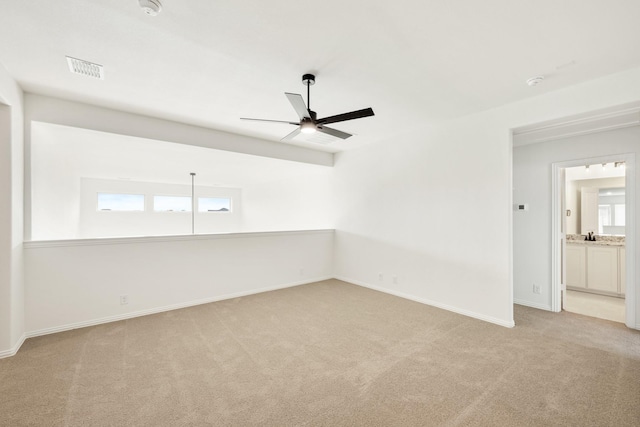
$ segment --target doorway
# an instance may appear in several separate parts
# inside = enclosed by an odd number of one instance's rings
[[[625,323],[625,283],[625,231],[626,215],[625,164],[622,160],[611,163],[588,164],[564,169],[564,211],[562,228],[565,232],[564,270],[563,281],[562,310],[621,323]]]
[[[625,236],[635,236],[635,155],[623,154],[561,162],[552,164],[553,195],[553,274],[552,291],[554,312],[564,310],[624,323],[630,327],[635,327],[635,286],[626,286],[627,278],[634,273],[633,262],[635,250],[634,239]],[[595,237],[595,242],[585,240],[590,234]]]

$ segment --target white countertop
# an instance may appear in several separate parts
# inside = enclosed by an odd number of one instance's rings
[[[599,246],[614,246],[623,247],[626,245],[624,240],[620,241],[600,240],[593,241],[577,240],[566,240],[566,244],[586,245]]]

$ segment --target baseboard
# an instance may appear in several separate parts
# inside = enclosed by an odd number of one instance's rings
[[[330,279],[334,276],[326,276],[317,278],[294,282],[251,290],[196,300],[132,312],[79,322],[48,328],[27,332],[24,338],[29,338],[56,333],[92,326],[124,320],[164,312],[204,304],[241,297],[298,286]]]
[[[551,306],[534,302],[514,298],[514,303],[520,305],[538,309],[548,311],[553,311]]]
[[[1,351],[0,352],[0,359],[13,356],[18,352],[27,337],[26,334],[22,334],[22,335],[16,344],[11,348],[7,350]]]
[[[357,280],[345,277],[336,276],[336,279],[374,290],[396,296],[402,298],[443,309],[449,311],[469,317],[495,324],[504,327],[511,328],[515,326],[515,321],[507,321],[489,316],[466,310],[438,302],[422,298],[396,291],[376,286]]]

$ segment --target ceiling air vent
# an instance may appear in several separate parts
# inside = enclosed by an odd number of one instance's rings
[[[101,65],[93,63],[79,59],[66,56],[67,60],[71,72],[77,74],[98,79],[104,80],[104,69]]]

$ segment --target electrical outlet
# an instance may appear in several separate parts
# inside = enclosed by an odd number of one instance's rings
[[[378,273],[378,279],[381,283],[383,280],[383,273]]]
[[[120,298],[120,305],[127,305],[129,300],[128,295],[121,295]]]
[[[533,293],[536,294],[541,294],[541,290],[539,285],[533,284]]]

